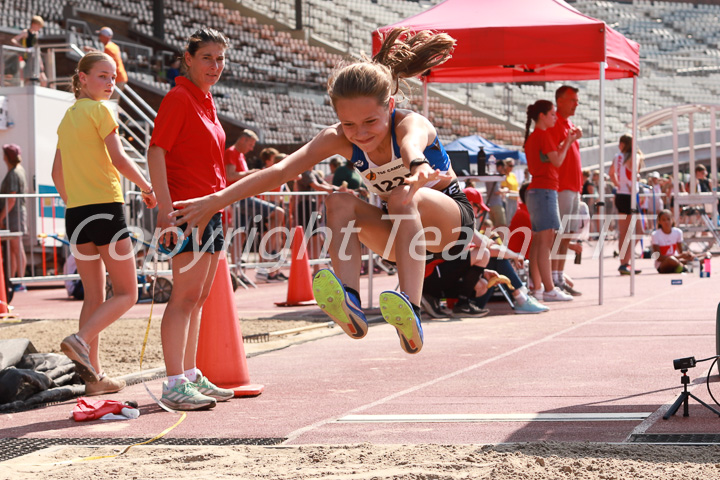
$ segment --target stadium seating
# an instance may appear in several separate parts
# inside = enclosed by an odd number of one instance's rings
[[[321,127],[336,121],[324,95],[324,84],[331,69],[342,57],[310,44],[289,31],[295,24],[294,0],[256,0],[250,3],[237,0],[238,5],[251,8],[287,26],[287,30],[260,23],[256,18],[242,14],[229,3],[210,0],[165,0],[165,44],[178,51],[183,50],[186,37],[199,26],[207,25],[224,31],[231,41],[223,84],[217,87],[219,109],[266,134],[267,143],[305,142]],[[687,103],[716,103],[720,89],[720,6],[640,0],[630,3],[599,0],[578,0],[570,4],[583,13],[600,19],[641,44],[640,115],[671,105]],[[551,99],[560,81],[536,85],[469,85],[437,84],[432,87],[455,99],[457,107],[448,102],[431,99],[430,117],[437,127],[442,140],[446,142],[467,134],[479,133],[503,144],[521,145],[527,105],[540,98]],[[370,31],[415,14],[441,0],[305,0],[303,4],[303,20],[307,33],[351,54],[370,51]],[[62,33],[62,2],[51,0],[8,0],[0,5],[0,26],[25,29],[32,14],[41,14],[47,21],[45,33]],[[152,0],[74,0],[78,7],[102,14],[133,18],[132,29],[152,35]],[[631,113],[632,80],[606,81],[606,138],[612,138],[627,132]],[[584,146],[597,142],[599,85],[593,81],[576,84],[581,88],[581,102],[574,121],[585,128]],[[133,78],[161,91],[168,87],[147,71],[137,67],[131,74]],[[490,121],[476,112],[480,109],[509,120],[514,128]],[[698,116],[695,128],[707,128],[709,119]],[[130,58],[130,68],[147,63],[147,59]],[[666,133],[670,125],[654,126],[650,133]],[[409,107],[419,111],[422,105],[414,97]],[[681,129],[687,125],[687,119],[681,119]]]

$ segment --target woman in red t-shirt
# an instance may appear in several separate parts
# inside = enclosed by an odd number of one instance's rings
[[[159,247],[166,246],[172,256],[173,290],[162,319],[161,331],[163,352],[168,380],[163,386],[162,401],[171,408],[181,410],[194,410],[214,407],[217,401],[228,400],[233,397],[233,391],[216,387],[196,368],[196,360],[201,308],[209,293],[214,278],[224,241],[220,210],[216,211],[197,242],[192,238],[197,235],[197,230],[180,242],[169,213],[173,210],[172,202],[218,192],[226,186],[224,160],[225,134],[219,121],[210,88],[218,81],[223,70],[228,40],[223,34],[212,29],[202,28],[190,36],[183,57],[184,76],[175,77],[176,85],[164,98],[158,112],[148,154],[148,165],[158,200]]]
[[[533,234],[533,239],[530,249],[530,274],[533,285],[533,295],[540,301],[569,301],[573,298],[553,285],[550,256],[555,232],[560,226],[557,190],[559,185],[558,168],[562,165],[569,147],[579,136],[577,129],[571,129],[566,138],[558,147],[548,131],[557,122],[557,115],[553,104],[545,100],[539,100],[527,107],[527,119],[525,137],[525,150],[528,166],[532,179],[526,194],[526,202],[530,215]],[[536,124],[532,134],[528,135],[532,121]]]

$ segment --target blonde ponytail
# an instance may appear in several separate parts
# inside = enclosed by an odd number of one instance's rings
[[[413,34],[406,28],[395,28],[387,33],[377,54],[371,59],[365,56],[353,63],[339,65],[333,72],[328,81],[327,91],[333,103],[340,98],[375,97],[380,105],[387,105],[391,96],[395,95],[400,89],[400,80],[418,76],[430,69],[449,60],[456,41],[446,33],[436,33],[426,30]]]

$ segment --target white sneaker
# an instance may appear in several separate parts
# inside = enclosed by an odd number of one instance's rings
[[[537,300],[539,301],[543,299],[543,290],[541,289],[537,289],[539,290],[531,290],[529,293],[529,295],[533,297]]]
[[[547,292],[547,291],[543,292],[543,302],[560,301],[569,301],[574,300],[572,296],[562,291],[558,287],[554,287],[551,291]]]

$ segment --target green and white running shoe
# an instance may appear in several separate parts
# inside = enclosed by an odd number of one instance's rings
[[[197,376],[196,381],[192,383],[200,394],[213,398],[219,402],[228,400],[234,397],[234,392],[231,390],[218,387],[208,380],[205,376],[201,374]]]
[[[401,294],[394,291],[385,291],[380,294],[379,301],[381,312],[385,320],[396,328],[402,349],[406,352],[412,354],[418,353],[422,349],[423,343],[423,332],[420,320],[414,311],[412,306],[404,293]]]
[[[187,381],[182,383],[177,382],[174,387],[169,388],[167,382],[163,382],[163,391],[161,401],[168,407],[172,409],[186,411],[207,409],[215,407],[217,402],[214,398],[201,394],[193,383]]]
[[[319,306],[346,334],[355,339],[362,339],[368,333],[368,324],[365,316],[360,307],[360,301],[352,294],[346,291],[338,277],[328,269],[321,269],[315,276],[313,280],[313,290],[314,296]]]

